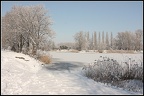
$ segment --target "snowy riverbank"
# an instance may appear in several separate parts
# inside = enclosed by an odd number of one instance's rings
[[[1,57],[1,93],[2,95],[11,94],[11,95],[16,94],[33,94],[31,95],[38,94],[48,94],[46,95],[53,94],[66,94],[70,95],[72,94],[91,95],[89,94],[102,95],[104,94],[109,95],[115,95],[130,94],[128,95],[137,94],[144,94],[142,93],[138,93],[124,90],[121,88],[114,87],[109,85],[105,85],[105,84],[93,81],[93,80],[83,76],[81,73],[82,66],[95,60],[95,58],[99,57],[99,54],[87,53],[66,53],[50,52],[51,55],[53,59],[53,63],[45,66],[41,66],[42,63],[28,56],[21,53],[17,53],[9,51],[0,51],[2,52]],[[131,57],[136,58],[140,58],[144,55],[140,54],[135,54],[137,55],[130,54]],[[113,57],[117,56],[118,58],[118,55],[111,54],[107,54],[108,55]],[[14,58],[18,56],[26,59],[24,60],[25,59]],[[119,58],[123,60],[123,57]],[[101,54],[101,55],[105,55],[105,54]],[[125,55],[127,54],[122,54]]]

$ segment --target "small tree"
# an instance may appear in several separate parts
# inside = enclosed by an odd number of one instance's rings
[[[105,40],[106,46],[106,50],[110,49],[109,48],[109,43],[108,32],[106,34],[106,42]]]
[[[100,32],[99,33],[99,40],[98,38],[99,42],[99,46],[98,48],[100,51],[101,47],[101,43]]]
[[[94,34],[94,50],[97,50],[97,36],[95,31]]]
[[[80,50],[84,49],[85,44],[85,40],[83,31],[79,31],[81,32],[76,33],[74,36],[76,47],[77,50],[82,51]]]
[[[113,48],[113,35],[111,31],[111,41],[110,42],[112,50]]]

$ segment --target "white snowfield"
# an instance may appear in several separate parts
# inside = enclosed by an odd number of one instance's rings
[[[52,56],[53,60],[52,64],[47,65],[43,66],[41,65],[42,63],[28,56],[21,53],[17,53],[9,51],[3,51],[2,49],[1,54],[1,94],[4,95],[8,95],[6,94],[13,95],[18,95],[16,94],[23,95],[50,95],[48,94],[54,95],[52,94],[59,95],[71,95],[75,94],[84,95],[91,95],[89,94],[101,95],[105,94],[106,95],[129,95],[142,94],[144,93],[133,92],[125,90],[115,87],[101,83],[93,81],[93,80],[83,76],[81,72],[82,72],[82,69],[83,65],[87,64],[94,61],[96,58],[100,56],[100,54],[89,53],[77,53],[57,52],[49,52]],[[133,56],[137,58],[141,58],[144,55],[140,54],[130,54],[130,56]],[[106,54],[114,57],[118,57],[118,54]],[[16,58],[14,57],[22,57],[25,59]]]

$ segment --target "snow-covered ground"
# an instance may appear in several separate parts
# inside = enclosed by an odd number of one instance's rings
[[[106,54],[98,53],[100,54],[92,53],[85,53],[83,52],[79,53],[59,52],[50,52],[51,55],[53,59],[51,64],[43,66],[41,65],[42,63],[26,55],[9,51],[3,51],[2,49],[1,54],[1,94],[40,94],[48,94],[46,95],[53,94],[77,94],[86,95],[93,94],[100,95],[107,94],[105,95],[130,94],[128,95],[137,94],[142,94],[144,93],[133,92],[125,90],[101,83],[93,81],[93,80],[83,76],[81,72],[83,72],[81,70],[84,65],[92,62],[100,56],[109,56],[115,58],[119,60],[125,59],[124,55],[125,56],[131,56],[131,58],[133,58],[138,59],[143,58],[143,54]],[[24,57],[25,59],[14,58],[16,57]]]

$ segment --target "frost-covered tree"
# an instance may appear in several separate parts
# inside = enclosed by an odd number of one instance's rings
[[[84,36],[85,40],[85,50],[88,51],[89,49],[89,42],[90,44],[89,36],[89,32],[86,32]]]
[[[141,50],[142,48],[142,43],[143,35],[143,31],[139,29],[135,31],[135,50]]]
[[[104,51],[106,45],[105,44],[104,39],[105,41],[104,37],[105,39],[104,32],[103,30],[102,34],[102,38],[101,47]]]
[[[111,39],[110,43],[112,50],[113,48],[113,35],[111,31]]]
[[[142,30],[137,30],[136,29],[135,34],[131,32],[126,31],[124,32],[119,32],[115,40],[115,46],[117,46],[117,49],[122,50],[120,49],[127,50],[141,50],[142,42]]]
[[[122,50],[121,49],[125,50],[126,42],[125,44],[126,35],[125,37],[124,32],[118,32],[118,34],[116,40],[116,45],[118,48],[118,50]]]
[[[104,30],[102,33],[102,43],[104,43]]]
[[[85,47],[85,37],[83,31],[79,31],[81,32],[76,33],[74,36],[76,47],[76,49],[80,51],[84,49]]]
[[[88,51],[90,47],[90,41],[89,32],[87,32],[87,47]]]
[[[90,40],[90,50],[93,50],[94,48],[94,42],[93,33]]]
[[[1,32],[7,34],[11,34],[10,36],[6,36],[7,39],[6,40],[8,45],[11,46],[15,43],[19,45],[19,47],[21,46],[20,50],[18,51],[21,51],[21,49],[23,46],[24,41],[26,41],[28,44],[29,46],[30,41],[33,41],[35,45],[36,49],[39,49],[40,45],[41,42],[48,40],[48,38],[53,36],[54,34],[50,26],[51,26],[52,22],[50,16],[47,14],[48,12],[44,7],[43,5],[38,5],[34,6],[13,6],[11,10],[8,12],[6,14],[3,18],[3,22],[2,27],[4,27],[2,31],[4,32]],[[2,37],[3,38],[5,38],[3,34]],[[4,42],[3,44],[5,45]],[[45,40],[44,39],[45,37]]]
[[[109,48],[109,42],[108,31],[106,34],[106,42],[105,40],[106,46],[106,50],[110,49]]]
[[[100,36],[101,38],[100,33],[99,31],[99,34],[98,43],[99,41],[98,46],[99,51],[101,48],[101,40]]]
[[[95,31],[94,34],[94,50],[97,50],[97,36]]]
[[[135,34],[136,33],[132,32],[130,33],[130,37],[129,37],[131,41],[129,42],[131,42],[130,46],[130,50],[135,50],[135,41],[136,39]]]

